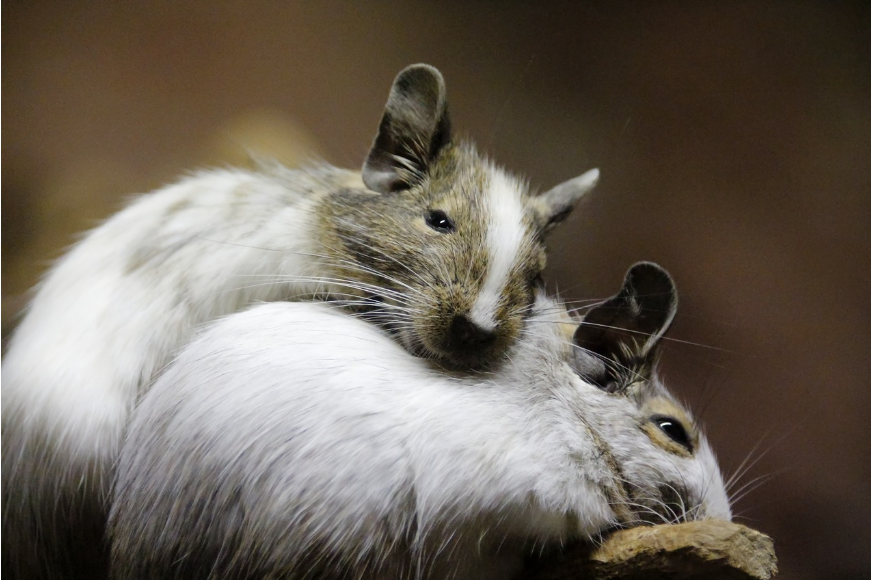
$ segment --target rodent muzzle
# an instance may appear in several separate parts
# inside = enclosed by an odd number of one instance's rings
[[[492,331],[484,329],[470,320],[464,315],[460,314],[455,316],[450,325],[448,332],[448,345],[453,350],[461,351],[485,349],[493,345],[496,340],[496,333]]]

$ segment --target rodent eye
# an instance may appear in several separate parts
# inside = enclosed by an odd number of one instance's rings
[[[442,233],[450,233],[456,230],[453,222],[443,210],[429,210],[426,215],[425,218],[427,225],[433,229]]]
[[[692,452],[692,445],[688,433],[682,424],[676,419],[666,416],[654,416],[652,419],[660,429],[674,441],[687,449]]]

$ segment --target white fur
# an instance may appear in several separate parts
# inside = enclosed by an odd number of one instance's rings
[[[316,178],[299,177],[296,191],[283,182],[260,173],[230,170],[201,173],[141,198],[83,238],[51,270],[37,290],[27,312],[11,340],[3,361],[3,537],[6,542],[36,543],[35,533],[47,547],[53,544],[55,509],[63,514],[75,493],[94,499],[105,495],[128,415],[147,382],[203,322],[236,311],[256,301],[269,301],[331,290],[306,279],[319,273],[318,249],[309,230]]]
[[[291,287],[300,292],[316,293],[317,284],[277,280],[276,271],[311,277],[317,269],[313,236],[304,232],[311,222],[307,215],[311,201],[260,175],[241,171],[220,171],[200,174],[138,201],[83,239],[55,267],[40,286],[27,314],[11,341],[3,366],[3,414],[23,421],[61,432],[70,452],[90,454],[92,440],[101,440],[111,447],[142,382],[152,375],[198,325],[258,300],[273,300],[286,295]],[[188,205],[170,220],[166,215],[171,207],[182,204]],[[88,440],[82,449],[80,436]]]
[[[78,524],[66,514],[101,511],[128,414],[153,378],[200,325],[257,303],[343,293],[349,287],[329,277],[336,265],[322,258],[324,235],[315,230],[314,209],[328,191],[340,187],[363,188],[359,173],[330,168],[307,172],[282,170],[258,172],[235,170],[203,172],[139,198],[80,240],[45,276],[12,339],[3,361],[3,504],[4,555],[33,546],[58,554],[59,536]],[[470,317],[486,331],[495,328],[496,309],[530,233],[523,221],[525,189],[499,169],[491,166],[487,198],[490,210],[486,238],[489,265],[483,289]]]
[[[488,254],[488,267],[481,290],[470,312],[470,319],[483,330],[492,331],[496,325],[496,311],[502,296],[503,289],[510,281],[513,271],[517,266],[516,259],[522,246],[528,239],[527,227],[523,223],[524,212],[522,188],[516,181],[501,171],[493,171],[490,175],[487,198],[489,219],[486,232],[486,250]]]
[[[165,572],[195,561],[219,572],[234,557],[286,571],[304,560],[312,548],[326,549],[335,562],[351,566],[359,578],[510,578],[516,573],[527,550],[594,535],[620,520],[605,491],[620,484],[602,456],[610,452],[637,493],[655,494],[660,483],[686,487],[692,517],[730,517],[720,474],[709,451],[692,458],[678,457],[653,444],[639,427],[640,411],[631,399],[610,395],[581,380],[570,367],[569,321],[562,306],[540,296],[531,319],[503,368],[491,375],[450,375],[407,353],[379,330],[322,304],[280,303],[260,306],[220,321],[192,342],[157,382],[135,412],[119,463],[113,511],[110,521],[115,579],[136,578],[143,568]],[[213,547],[220,547],[225,560],[211,562]],[[601,448],[592,433],[610,448]]]

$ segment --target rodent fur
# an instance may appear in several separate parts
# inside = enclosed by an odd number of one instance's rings
[[[543,236],[597,180],[593,171],[534,198],[524,184],[479,155],[471,145],[452,142],[443,79],[434,68],[418,64],[402,71],[395,80],[374,143],[360,173],[326,166],[301,171],[266,164],[259,171],[221,170],[200,173],[138,199],[80,240],[45,276],[11,340],[3,361],[2,453],[3,567],[22,579],[71,577],[91,569],[99,554],[111,471],[130,411],[151,380],[200,325],[258,302],[319,297],[338,298],[390,329],[414,353],[465,366],[485,366],[499,360],[518,334],[531,302],[533,282],[544,264]],[[426,211],[443,210],[457,229],[444,234],[426,225]]]
[[[135,412],[120,456],[110,523],[113,580],[226,578],[487,579],[515,577],[528,553],[595,536],[612,527],[732,516],[720,472],[704,436],[656,376],[657,343],[673,317],[676,295],[666,272],[644,262],[631,268],[620,294],[591,311],[579,326],[560,303],[539,292],[531,316],[503,366],[493,373],[450,374],[406,353],[380,330],[323,304],[281,303],[259,306],[217,322],[192,341],[159,379]],[[665,419],[682,424],[687,440],[673,439],[660,425]]]

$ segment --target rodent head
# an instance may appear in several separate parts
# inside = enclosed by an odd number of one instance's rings
[[[426,65],[413,65],[400,72],[393,84],[376,137],[362,169],[362,179],[369,191],[347,190],[335,192],[323,210],[334,258],[345,265],[344,277],[363,281],[358,290],[379,303],[372,313],[388,328],[395,330],[409,351],[464,366],[481,367],[496,360],[518,336],[533,299],[533,287],[545,264],[544,234],[568,215],[577,200],[595,185],[599,171],[590,171],[539,196],[531,196],[526,185],[477,153],[472,145],[452,143],[444,82],[438,70]]]
[[[677,295],[673,281],[666,271],[653,263],[638,263],[629,270],[619,293],[589,311],[574,332],[574,370],[589,384],[600,390],[596,397],[601,403],[600,412],[589,415],[606,444],[621,485],[615,485],[613,503],[624,524],[643,522],[658,523],[686,521],[710,518],[731,519],[731,512],[721,473],[707,440],[686,409],[667,391],[655,372],[660,341],[673,320],[677,306]]]

